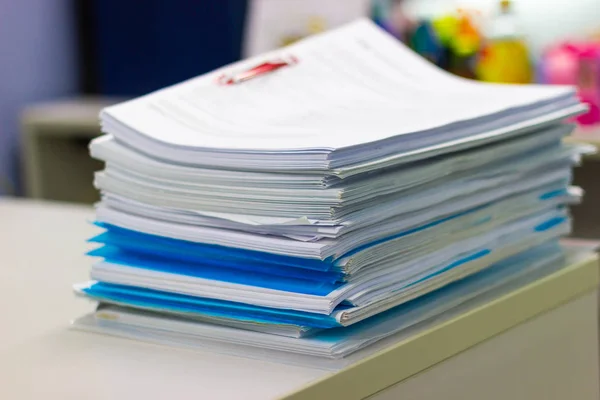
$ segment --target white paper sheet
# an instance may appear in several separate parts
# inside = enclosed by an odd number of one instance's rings
[[[107,108],[101,115],[104,130],[145,153],[164,159],[201,165],[221,165],[233,168],[268,170],[311,170],[327,168],[329,160],[338,166],[374,162],[405,149],[415,150],[439,145],[452,140],[471,141],[476,135],[491,132],[498,136],[564,117],[582,110],[571,87],[528,85],[488,85],[457,78],[433,67],[366,19],[308,39],[282,50],[239,63],[125,103]],[[297,64],[237,85],[221,86],[214,81],[221,74],[234,73],[285,54],[292,54],[300,60]],[[334,153],[342,149],[337,159]]]

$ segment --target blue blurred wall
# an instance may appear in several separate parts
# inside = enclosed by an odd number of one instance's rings
[[[138,96],[189,79],[238,60],[241,56],[245,20],[248,0],[150,0],[136,1],[110,0],[95,0],[93,12],[93,21],[96,26],[98,61],[98,91],[102,94],[114,96]]]
[[[0,182],[8,180],[15,190],[19,190],[20,161],[19,138],[19,114],[26,104],[72,94],[76,92],[78,80],[77,75],[76,45],[71,0],[0,0]],[[7,189],[0,184],[0,194]]]

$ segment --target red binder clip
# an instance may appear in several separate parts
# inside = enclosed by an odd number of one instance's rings
[[[282,58],[271,61],[267,61],[248,70],[233,74],[222,74],[217,79],[217,83],[221,85],[228,85],[237,84],[277,70],[281,68],[293,65],[298,62],[297,58],[293,56],[289,56],[286,60]]]

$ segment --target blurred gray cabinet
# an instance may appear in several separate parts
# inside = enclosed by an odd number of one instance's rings
[[[76,98],[33,105],[26,108],[23,112],[21,120],[22,128],[22,159],[24,164],[26,196],[33,198],[84,203],[94,203],[99,197],[93,186],[93,172],[102,169],[102,163],[89,157],[88,145],[91,139],[101,134],[98,116],[101,109],[108,105],[115,103],[118,99],[94,98]]]
[[[573,230],[572,237],[600,240],[600,129],[597,128],[591,131],[576,131],[572,136],[567,139],[570,142],[587,144],[595,147],[597,152],[584,157],[582,165],[574,169],[574,184],[583,188],[585,193],[581,204],[571,207],[573,218]]]

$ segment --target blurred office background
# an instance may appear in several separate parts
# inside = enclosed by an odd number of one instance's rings
[[[577,120],[576,140],[598,145],[600,141],[600,7],[595,0],[335,0],[0,0],[0,195],[17,195],[44,199],[92,203],[98,195],[92,186],[93,172],[101,166],[87,155],[88,141],[100,134],[97,115],[102,107],[123,99],[134,97],[195,76],[240,59],[291,43],[303,37],[335,27],[360,17],[370,18],[425,58],[450,72],[471,79],[494,82],[520,83],[574,84],[579,86],[581,99],[589,104],[590,112]],[[577,172],[576,182],[587,190],[586,204],[575,209],[576,235],[587,237],[600,237],[600,202],[600,161],[592,155]]]

